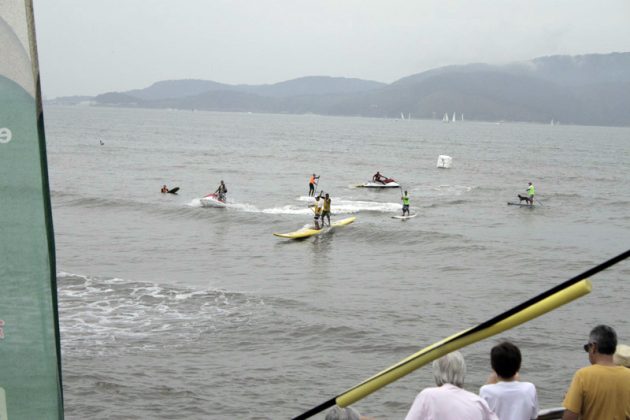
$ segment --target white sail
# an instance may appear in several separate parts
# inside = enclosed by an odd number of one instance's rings
[[[454,112],[452,116],[452,122],[455,122],[456,120],[456,113]]]
[[[449,118],[447,113],[445,113],[442,120],[444,123],[448,123],[449,122]]]

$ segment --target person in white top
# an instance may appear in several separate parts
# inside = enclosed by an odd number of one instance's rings
[[[505,341],[493,347],[491,351],[491,365],[494,372],[490,377],[487,384],[481,387],[479,394],[488,404],[491,409],[496,413],[500,420],[528,420],[537,418],[539,410],[536,389],[532,383],[519,381],[518,373],[522,360],[519,348],[510,342]]]
[[[484,400],[475,394],[462,389],[466,368],[463,356],[459,352],[455,351],[433,362],[433,374],[437,387],[426,388],[417,395],[405,419],[410,420],[498,420],[498,418],[492,411]]]

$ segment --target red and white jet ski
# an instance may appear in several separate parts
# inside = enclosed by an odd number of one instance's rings
[[[201,198],[200,197],[200,202],[203,207],[209,207],[222,208],[226,207],[226,203],[225,199],[220,199],[219,195],[215,193],[213,193]]]
[[[391,178],[387,178],[383,177],[380,181],[376,181],[372,180],[363,184],[356,185],[356,187],[361,188],[399,188],[400,184],[395,181],[395,180]]]

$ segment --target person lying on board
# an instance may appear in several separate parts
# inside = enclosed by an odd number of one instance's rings
[[[164,186],[161,189],[161,193],[168,193],[169,191],[169,190],[166,185],[162,185]]]

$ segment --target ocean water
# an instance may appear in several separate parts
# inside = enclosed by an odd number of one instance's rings
[[[426,121],[77,107],[47,107],[45,113],[56,244],[65,401],[67,419],[148,418],[193,419],[286,419],[329,399],[427,345],[486,320],[599,263],[630,248],[630,128],[620,128]],[[462,349],[468,368],[465,387],[476,393],[490,372],[489,350],[500,339],[514,340],[523,353],[522,379],[536,383],[541,407],[558,407],[575,370],[589,363],[581,347],[592,327],[603,322],[616,328],[621,342],[630,343],[628,261],[594,276],[591,294],[513,330]],[[355,404],[358,410],[377,419],[403,418],[418,391],[433,384],[430,367],[424,367]],[[295,231],[313,220],[308,205],[308,178],[312,172],[322,175],[318,187],[331,195],[333,220],[356,215],[356,223],[303,241],[282,240],[271,233]],[[352,187],[369,179],[377,170],[398,180],[409,193],[415,218],[404,222],[390,218],[401,210],[400,190],[374,191]],[[202,208],[199,198],[214,190],[223,178],[229,190],[226,209]],[[526,189],[528,180],[535,183],[539,205],[532,208],[505,205]],[[447,170],[435,168],[438,154],[452,155],[454,166]],[[160,194],[162,184],[181,187],[178,195]]]

